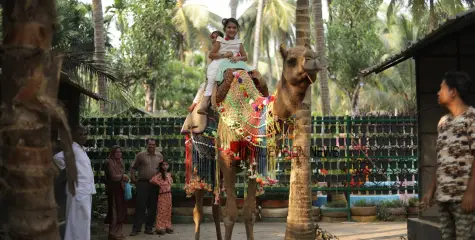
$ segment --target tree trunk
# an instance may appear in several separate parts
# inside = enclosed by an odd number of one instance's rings
[[[94,58],[99,64],[101,68],[104,68],[105,60],[105,35],[103,14],[102,5],[102,0],[92,0],[92,4],[94,27],[94,46],[95,50],[94,54]],[[99,93],[102,97],[107,98],[107,82],[106,84],[107,79],[102,76],[98,76],[98,83]],[[100,107],[102,112],[107,112],[107,107],[105,101],[100,101]]]
[[[155,114],[157,109],[157,98],[156,87],[157,86],[153,85],[153,101],[152,110],[152,114]]]
[[[351,106],[352,116],[360,115],[359,114],[358,104],[359,98],[359,94],[361,89],[361,85],[359,82],[356,87],[350,100],[351,100]]]
[[[231,16],[232,18],[236,18],[237,13],[238,1],[239,0],[230,0],[229,7],[230,5],[231,12]]]
[[[429,32],[433,31],[436,28],[437,22],[435,14],[434,1],[435,0],[429,0],[430,13],[429,14]]]
[[[147,112],[152,112],[153,110],[153,95],[154,91],[153,88],[153,84],[147,83],[146,83],[143,84],[145,93],[145,99],[144,110]]]
[[[318,76],[320,91],[320,95],[322,112],[323,116],[328,116],[330,113],[330,100],[328,84],[328,75],[327,66],[325,40],[323,23],[322,8],[322,0],[313,0],[313,10],[315,11],[313,15],[316,29],[315,33],[316,35],[316,50],[319,56],[322,69],[318,72]]]
[[[72,141],[64,109],[56,105],[58,93],[61,64],[61,59],[52,55],[50,50],[56,21],[56,5],[54,0],[18,0],[14,1],[3,1],[3,28],[5,32],[3,42],[4,47],[1,85],[2,115],[0,122],[2,163],[5,171],[5,179],[0,179],[0,195],[6,192],[5,204],[8,205],[1,211],[7,211],[8,239],[17,240],[24,239],[47,240],[60,240],[57,222],[57,206],[54,195],[54,175],[58,173],[52,162],[51,127],[52,120],[62,123],[59,129],[62,147],[65,153],[67,169],[67,177],[71,193],[75,194],[74,184],[77,183],[77,171],[72,150]]]
[[[258,0],[258,5],[256,21],[255,32],[254,41],[253,60],[253,68],[257,69],[259,60],[260,50],[259,52],[260,44],[261,31],[262,19],[262,14],[263,10],[264,0]]]
[[[279,54],[275,53],[274,55],[274,59],[275,69],[276,73],[281,73],[279,65]],[[270,89],[271,92],[275,92],[278,80],[278,75],[274,83],[274,87],[271,91]],[[274,39],[274,45],[275,43],[274,49],[278,49],[278,41],[276,36]]]
[[[315,240],[315,227],[312,219],[311,192],[310,184],[311,180],[310,169],[310,145],[311,123],[311,88],[308,88],[305,98],[296,113],[296,119],[294,134],[294,146],[301,150],[297,157],[292,158],[290,182],[289,203],[285,237],[286,240]],[[309,28],[309,7],[308,0],[297,0],[296,11],[296,34],[297,44],[302,46],[310,43]]]
[[[267,43],[265,44],[267,49],[266,48],[267,59],[269,75],[268,82],[269,90],[270,92],[274,92],[275,86],[275,79],[273,78],[272,63],[273,65],[272,60],[270,56],[270,52],[269,43]]]

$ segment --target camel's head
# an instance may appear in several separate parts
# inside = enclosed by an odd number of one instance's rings
[[[287,83],[295,87],[301,88],[305,91],[309,85],[315,82],[317,73],[321,68],[319,61],[317,58],[318,57],[317,53],[312,50],[308,44],[304,46],[299,46],[288,49],[282,44],[280,47],[280,52],[284,60],[283,65],[283,77]]]

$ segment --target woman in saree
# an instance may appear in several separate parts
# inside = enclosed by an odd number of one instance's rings
[[[129,180],[128,176],[124,174],[124,164],[123,164],[121,148],[116,145],[111,150],[105,166],[106,190],[108,206],[108,212],[104,223],[109,224],[109,231],[108,240],[122,240],[126,239],[122,231],[123,225],[126,220],[127,209],[124,190],[125,188],[125,183]]]

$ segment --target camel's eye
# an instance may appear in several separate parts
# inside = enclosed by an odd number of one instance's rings
[[[287,65],[290,67],[295,67],[297,63],[297,59],[295,58],[291,58],[287,60]]]

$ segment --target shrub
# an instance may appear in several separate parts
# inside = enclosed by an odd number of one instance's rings
[[[396,200],[392,200],[382,201],[379,206],[382,208],[394,208],[405,207],[405,203],[401,200],[397,199]]]
[[[369,207],[376,206],[376,203],[373,201],[367,201],[363,199],[358,201],[357,201],[352,205],[355,207]]]
[[[332,208],[345,208],[347,207],[347,203],[345,202],[339,201],[335,201],[337,202],[332,202],[325,204],[325,207]]]
[[[417,207],[419,204],[419,199],[416,197],[411,197],[408,201],[408,206],[411,207]]]

